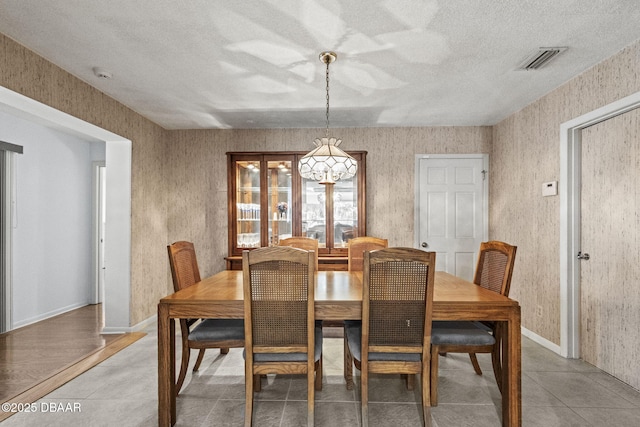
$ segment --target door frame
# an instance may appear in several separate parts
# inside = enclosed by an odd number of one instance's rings
[[[563,123],[560,127],[560,180],[559,184],[560,200],[560,326],[560,354],[565,357],[572,358],[580,358],[580,264],[577,258],[581,242],[580,202],[581,198],[581,137],[583,129],[624,113],[640,107],[640,91],[631,95]]]
[[[2,199],[0,203],[1,214],[0,227],[2,227],[0,243],[0,252],[1,256],[0,263],[2,263],[0,282],[0,334],[13,329],[13,312],[12,299],[13,277],[12,266],[13,230],[16,225],[17,195],[17,181],[16,177],[17,163],[17,155],[23,153],[23,147],[0,140],[0,144],[4,146],[0,160],[4,164],[0,167],[2,182],[0,192]]]
[[[102,220],[102,211],[106,206],[104,186],[104,175],[100,172],[107,167],[105,161],[94,161],[92,165],[93,184],[92,193],[92,261],[93,283],[91,295],[91,300],[93,304],[98,304],[103,302],[104,291],[103,286],[103,277],[101,257],[103,256],[101,246],[101,240],[104,233]]]
[[[485,178],[483,184],[483,228],[482,233],[484,241],[488,240],[489,219],[489,175],[489,154],[415,154],[415,166],[414,173],[415,177],[414,194],[414,247],[419,248],[420,244],[419,215],[419,205],[418,201],[420,196],[420,160],[425,159],[483,159],[483,170],[486,171]]]

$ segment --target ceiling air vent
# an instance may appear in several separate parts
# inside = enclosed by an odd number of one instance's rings
[[[545,65],[558,55],[567,49],[566,47],[552,47],[550,48],[541,48],[530,56],[518,66],[517,70],[535,70],[539,69]]]

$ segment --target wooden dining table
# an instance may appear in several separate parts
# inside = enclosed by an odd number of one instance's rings
[[[468,281],[444,272],[436,272],[435,277],[433,309],[433,320],[481,320],[502,322],[503,327],[502,346],[502,426],[521,427],[521,332],[520,307],[518,302],[480,287]],[[176,420],[175,367],[175,322],[171,319],[182,318],[244,318],[242,271],[225,270],[204,279],[188,288],[161,299],[158,305],[158,409],[159,427],[173,426]],[[362,272],[318,271],[316,275],[315,314],[317,319],[328,320],[360,319],[362,311]]]

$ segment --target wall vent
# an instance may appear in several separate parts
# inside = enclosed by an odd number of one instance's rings
[[[561,53],[567,49],[566,47],[551,47],[549,48],[540,48],[534,53],[527,57],[517,68],[519,70],[535,70],[539,69],[547,64],[554,58]]]

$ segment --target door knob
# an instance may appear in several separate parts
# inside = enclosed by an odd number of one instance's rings
[[[590,255],[587,253],[578,252],[577,259],[582,260],[588,260],[590,259]]]
[[[423,248],[427,248],[428,246],[429,245],[425,242],[422,242],[421,245]]]

